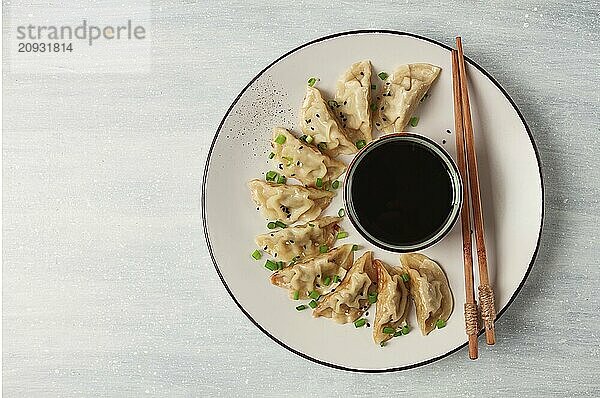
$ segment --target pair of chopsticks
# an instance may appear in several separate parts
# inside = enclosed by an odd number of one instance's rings
[[[463,180],[463,202],[461,212],[466,301],[464,309],[465,317],[465,327],[469,343],[469,357],[475,360],[478,356],[478,309],[474,292],[471,228],[469,202],[472,208],[479,272],[479,296],[481,315],[484,324],[487,344],[491,345],[495,344],[495,336],[494,321],[496,317],[494,302],[494,294],[489,282],[483,220],[477,166],[477,162],[475,150],[466,71],[461,38],[457,36],[456,41],[457,50],[452,50],[452,67],[456,140],[458,166]]]

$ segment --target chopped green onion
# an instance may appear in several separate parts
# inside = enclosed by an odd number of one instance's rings
[[[377,109],[377,105],[375,103],[371,103],[370,106],[371,111],[373,111],[373,112]]]
[[[409,275],[406,273],[405,273],[401,275],[401,277],[404,282],[408,282],[410,279]]]
[[[271,152],[269,155],[269,159],[273,159],[275,155],[275,153]]]
[[[390,327],[384,327],[383,329],[383,333],[386,334],[393,334],[397,331],[394,328]]]
[[[267,228],[270,229],[275,229],[277,226],[278,225],[274,222],[270,222],[267,224]]]
[[[328,105],[332,108],[337,107],[339,106],[337,102],[334,100],[328,100]]]
[[[305,308],[309,308],[305,305],[304,304],[300,305],[296,307],[295,307],[297,311],[301,311],[307,309]]]
[[[345,210],[343,208],[340,208],[339,212],[338,210],[338,216],[340,217],[344,217],[345,215]]]
[[[319,252],[322,253],[327,253],[328,249],[328,246],[326,245],[321,245],[319,248]]]
[[[284,144],[286,142],[286,138],[285,136],[280,134],[275,138],[275,142],[279,144]]]
[[[299,298],[299,291],[294,291],[293,295],[293,299],[296,300],[300,299]]]
[[[398,337],[402,335],[402,331],[400,330],[396,332],[395,332],[393,336],[394,337]]]
[[[380,347],[384,347],[386,345],[386,341],[383,341],[380,343]]]
[[[371,88],[372,90],[376,90],[377,89],[377,85],[373,84],[372,83]]]
[[[286,182],[286,177],[282,175],[279,175],[277,178],[277,183],[280,184],[285,184]]]
[[[419,121],[419,117],[413,116],[415,117],[411,117],[409,123],[412,127],[416,127],[417,126]]]
[[[360,140],[355,143],[355,144],[358,149],[362,149],[365,145],[366,147],[366,141],[364,140]]]
[[[309,135],[307,137],[306,135],[305,141],[310,144],[311,143],[313,142],[313,137]]]
[[[370,304],[373,304],[377,302],[377,293],[369,293],[368,296],[368,300]]]
[[[336,238],[338,239],[342,239],[348,237],[348,233],[344,231],[340,232],[338,232]]]
[[[389,75],[385,72],[381,71],[378,75],[381,80],[385,80],[387,79]]]
[[[356,251],[360,249],[359,245],[354,244],[352,247],[352,251]]]
[[[313,290],[313,291],[310,292],[309,297],[313,299],[317,300],[320,296],[318,292]]]
[[[318,144],[317,147],[319,150],[323,151],[327,149],[327,144],[324,142],[322,142]]]
[[[266,181],[275,181],[275,180],[279,174],[277,172],[273,171],[270,171],[266,173],[266,178],[265,176]]]
[[[324,280],[323,283],[325,286],[329,286],[331,282],[331,277],[327,276]]]
[[[406,325],[402,327],[401,331],[403,335],[407,335],[410,331],[410,329],[409,325]]]
[[[323,185],[323,183],[322,178],[318,177],[316,180],[316,186],[318,187],[322,187]]]
[[[279,261],[278,263],[277,261],[277,268],[278,270],[282,270],[284,267],[284,263],[283,261]]]
[[[251,256],[256,260],[257,260],[261,259],[262,255],[261,253],[258,249],[254,251]]]
[[[436,322],[436,326],[439,330],[440,329],[446,326],[446,321],[442,319],[440,319]]]
[[[360,318],[354,322],[355,327],[357,328],[361,327],[365,325],[367,321],[365,318]]]
[[[313,77],[312,77],[308,79],[308,85],[312,87],[316,84],[315,83],[320,79]]]
[[[282,228],[286,228],[287,226],[286,224],[278,220],[276,221],[275,222],[276,226]]]
[[[315,300],[312,300],[309,302],[309,306],[314,309],[315,308],[316,308],[318,304],[317,303]]]
[[[270,260],[267,260],[265,264],[265,267],[270,270],[273,271],[275,271],[278,267],[276,263]]]
[[[334,180],[336,181],[333,181],[332,186],[333,189],[338,189],[340,185],[340,182],[338,180]]]
[[[333,283],[336,283],[340,281],[341,280],[339,276],[340,275],[334,275],[333,279]]]

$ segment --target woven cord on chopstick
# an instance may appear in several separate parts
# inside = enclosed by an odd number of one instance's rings
[[[479,297],[481,313],[481,316],[486,328],[493,328],[493,324],[496,317],[496,313],[494,299],[494,295],[491,286],[486,284],[487,285],[480,285],[478,289],[479,291]]]
[[[478,331],[478,320],[477,303],[465,303],[464,305],[465,327],[467,335],[476,335]]]

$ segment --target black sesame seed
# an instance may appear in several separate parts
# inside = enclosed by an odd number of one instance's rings
[[[387,121],[387,119],[386,118],[382,118],[383,121]]]
[[[453,133],[451,131],[451,130],[450,131],[449,129],[445,131],[449,134]]]
[[[365,316],[368,316],[369,314],[368,310],[365,314]]]
[[[361,75],[364,76],[364,72],[360,72]]]
[[[343,101],[345,102],[342,104],[347,105],[347,101]]]
[[[274,257],[277,257],[277,253],[274,253]]]
[[[319,288],[321,286],[318,284],[316,284],[316,287]]]
[[[314,131],[314,127],[311,126],[311,130]]]
[[[446,144],[446,140],[444,140],[446,139],[442,140],[442,144]]]
[[[268,246],[264,246],[263,250],[267,250],[268,248]]]
[[[379,122],[378,122],[376,122],[376,126],[378,126],[379,128],[380,124]]]
[[[370,323],[367,323],[366,326],[368,329],[370,327]]]
[[[317,113],[315,116],[318,118],[320,118],[320,115]]]
[[[309,119],[308,118],[307,123],[311,123],[311,119]]]
[[[288,241],[292,244],[294,244],[294,240],[290,240]]]
[[[384,109],[383,105],[380,109],[382,112]]]
[[[303,146],[299,146],[299,148],[297,149],[302,150],[303,148]]]

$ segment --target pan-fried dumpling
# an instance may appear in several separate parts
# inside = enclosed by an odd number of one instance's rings
[[[267,219],[274,220],[280,220],[289,224],[299,221],[305,222],[315,220],[321,213],[331,202],[335,194],[329,191],[295,185],[278,184],[254,179],[248,183],[251,193],[252,198],[262,210],[263,214]]]
[[[272,143],[275,163],[282,174],[288,178],[294,178],[301,182],[307,186],[315,186],[317,179],[320,178],[323,184],[334,180],[338,177],[345,171],[346,167],[344,163],[331,158],[296,138],[287,130],[281,127],[273,128],[273,139]],[[276,141],[283,142],[282,145]]]
[[[313,317],[324,317],[331,318],[336,322],[341,324],[345,323],[352,322],[359,318],[369,306],[368,294],[376,292],[377,280],[377,273],[372,264],[373,256],[371,251],[368,251],[356,261],[345,277],[340,285],[333,291],[327,294],[313,311]]]
[[[398,268],[388,266],[379,260],[375,260],[374,264],[377,271],[378,280],[377,284],[378,288],[378,292],[375,317],[373,331],[373,339],[378,344],[393,337],[393,333],[384,333],[384,328],[390,328],[395,331],[407,318],[410,303],[408,290],[402,277],[403,271]]]
[[[369,60],[365,60],[352,65],[338,81],[336,91],[335,100],[337,104],[333,109],[350,139],[356,145],[357,141],[364,140],[366,144],[372,140],[371,103],[371,64]]]
[[[341,154],[352,154],[358,152],[355,144],[350,141],[345,132],[322,97],[320,92],[316,87],[307,86],[307,89],[300,113],[301,117],[300,124],[303,134],[312,137],[312,144],[317,146],[321,150],[330,156],[335,157]]]
[[[335,242],[337,233],[339,229],[338,223],[342,218],[327,216],[305,224],[297,226],[284,228],[276,232],[263,234],[256,237],[256,244],[271,255],[283,261],[290,261],[297,257],[311,257],[318,254],[320,246],[325,245],[331,248]]]
[[[422,63],[408,64],[400,66],[396,71],[385,80],[382,94],[378,97],[377,110],[375,117],[375,127],[384,133],[402,132],[408,123],[419,103],[441,71],[439,67],[433,65]]]
[[[333,249],[328,252],[296,263],[272,274],[271,279],[272,284],[289,290],[290,298],[295,298],[297,292],[297,299],[307,299],[312,291],[316,291],[320,295],[324,294],[335,286],[333,282],[334,276],[338,275],[341,280],[345,276],[348,269],[352,266],[354,255],[351,244],[347,244]],[[325,284],[326,278],[329,278],[329,284]]]
[[[448,321],[453,308],[453,299],[446,276],[438,264],[424,255],[416,253],[409,253],[400,256],[400,261],[403,267],[408,273],[410,278],[409,283],[410,289],[410,293],[414,300],[416,309],[417,321],[423,335],[426,335],[434,329],[438,320]]]

